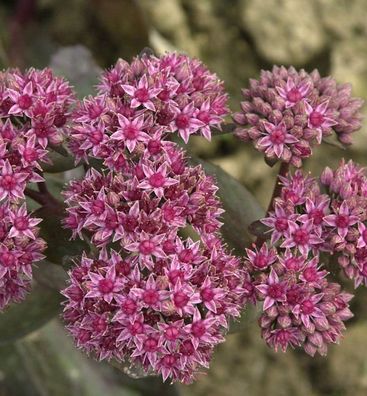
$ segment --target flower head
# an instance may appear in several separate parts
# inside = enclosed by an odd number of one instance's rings
[[[68,329],[74,337],[78,346],[89,352],[93,352],[101,359],[126,359],[147,371],[161,374],[164,381],[168,378],[185,382],[191,382],[199,366],[207,366],[210,358],[210,352],[216,344],[223,341],[223,334],[228,327],[227,319],[240,313],[232,308],[242,306],[241,269],[238,260],[230,256],[221,248],[220,252],[221,258],[228,263],[221,271],[217,270],[209,250],[205,250],[205,243],[201,250],[201,259],[198,263],[185,262],[183,276],[173,276],[171,262],[178,262],[178,256],[157,258],[147,274],[144,270],[144,266],[136,256],[130,255],[125,258],[126,254],[123,249],[121,252],[102,250],[99,257],[91,259],[84,255],[76,264],[70,272],[70,284],[63,292],[67,300],[64,311],[64,316]],[[237,282],[229,281],[233,277],[237,278]]]
[[[191,382],[200,368],[208,366],[213,347],[223,341],[223,334],[227,331],[229,319],[239,316],[242,308],[251,297],[245,287],[249,275],[238,259],[228,253],[219,236],[221,209],[214,180],[205,174],[201,166],[191,167],[186,163],[184,154],[174,143],[161,140],[161,131],[156,130],[152,136],[158,141],[149,147],[152,137],[143,136],[126,156],[130,159],[117,171],[112,167],[99,172],[91,168],[82,180],[71,182],[65,193],[68,214],[64,225],[72,230],[74,238],[88,236],[100,251],[99,257],[90,258],[85,255],[78,261],[70,272],[70,285],[62,292],[67,299],[64,312],[65,321],[78,346],[102,359],[129,360],[133,365],[175,381]],[[197,241],[183,237],[188,226],[196,235]],[[118,252],[110,249],[118,247]],[[147,147],[138,147],[141,143]]]
[[[32,217],[27,213],[25,204],[18,208],[15,204],[1,203],[0,206],[0,302],[0,310],[3,310],[9,303],[19,302],[24,299],[31,286],[32,272],[32,264],[45,258],[42,253],[46,246],[45,242],[38,236],[39,231],[37,225],[41,220]]]
[[[340,141],[344,144],[351,144],[351,134],[360,128],[362,116],[360,110],[363,103],[362,99],[352,98],[350,86],[337,84],[331,77],[321,78],[316,69],[310,74],[303,70],[297,71],[293,67],[287,68],[274,66],[271,71],[262,71],[259,80],[251,80],[248,89],[242,89],[244,100],[241,104],[241,112],[234,114],[234,119],[238,126],[236,133],[240,139],[253,141],[257,149],[265,154],[269,160],[280,160],[300,167],[303,160],[309,157],[315,144],[320,144],[323,138],[329,135],[334,131]]]
[[[161,57],[147,56],[136,58],[129,64],[121,60],[110,70],[103,73],[97,97],[85,99],[78,107],[74,117],[75,123],[70,134],[70,147],[77,160],[86,159],[90,155],[103,160],[107,167],[115,167],[116,160],[126,162],[126,157],[145,149],[158,155],[172,133],[178,133],[186,143],[192,134],[201,134],[209,140],[211,136],[211,127],[219,127],[227,112],[227,97],[221,81],[200,62],[184,55],[168,54]]]

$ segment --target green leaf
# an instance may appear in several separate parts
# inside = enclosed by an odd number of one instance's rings
[[[59,291],[65,287],[68,277],[67,273],[65,269],[59,265],[50,262],[45,260],[41,262],[33,268],[33,276],[39,284]]]
[[[218,194],[222,202],[225,213],[222,220],[223,221],[222,234],[227,243],[239,253],[243,253],[244,249],[253,239],[248,227],[257,220],[263,217],[265,212],[252,194],[240,183],[234,178],[218,166],[200,159],[194,158],[190,160],[194,164],[201,164],[207,174],[214,177],[219,188]]]
[[[45,324],[59,313],[61,309],[60,304],[62,297],[59,292],[38,284],[34,283],[32,290],[22,303],[10,305],[0,316],[0,345],[17,340],[36,330]]]
[[[42,207],[34,212],[34,216],[44,219],[40,224],[40,236],[46,240],[47,244],[47,248],[45,254],[48,260],[56,264],[70,264],[70,257],[81,255],[84,250],[88,251],[89,247],[85,242],[79,239],[74,240],[70,240],[71,235],[70,231],[62,227],[62,221],[66,215],[63,207],[58,208],[50,207]]]
[[[106,364],[95,362],[76,349],[71,338],[67,335],[63,326],[54,320],[33,336],[26,338],[14,344],[0,347],[0,370],[2,375],[0,387],[2,396],[47,396],[99,396],[103,395],[114,396],[142,396],[143,394],[129,389],[129,387],[120,384],[114,370]]]

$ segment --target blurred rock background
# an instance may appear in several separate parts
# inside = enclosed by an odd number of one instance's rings
[[[178,50],[200,58],[225,81],[231,100],[232,111],[239,108],[240,88],[246,86],[248,79],[257,77],[261,69],[270,68],[272,64],[292,65],[310,71],[316,67],[324,75],[331,74],[341,82],[352,82],[355,94],[367,98],[367,0],[101,0],[0,0],[0,67],[16,66],[25,67],[29,66],[44,67],[54,60],[58,66],[64,57],[53,55],[64,46],[85,45],[100,67],[108,67],[119,57],[129,59],[146,46],[151,46],[158,54],[168,50]],[[274,354],[262,343],[254,318],[241,334],[230,335],[227,342],[218,348],[210,371],[190,387],[161,386],[153,379],[133,380],[105,364],[99,365],[85,358],[74,349],[57,321],[53,321],[41,330],[16,343],[0,346],[0,396],[129,395],[143,395],[226,396],[238,395],[259,396],[361,396],[367,394],[367,291],[360,290],[352,306],[358,319],[349,321],[349,329],[341,345],[331,348],[328,358],[310,358],[299,352]],[[266,208],[276,171],[265,165],[261,155],[250,146],[235,140],[230,136],[216,137],[209,143],[198,137],[190,143],[193,152],[219,165],[247,186]],[[353,148],[344,151],[324,144],[306,164],[306,168],[316,174],[325,164],[335,166],[341,157],[352,158],[367,166],[367,139],[366,126],[355,135]],[[96,81],[86,79],[84,95],[90,92],[89,86]]]

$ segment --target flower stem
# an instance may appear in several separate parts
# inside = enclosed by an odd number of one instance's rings
[[[45,182],[40,182],[36,184],[38,184],[38,186],[39,192],[46,195],[47,194],[49,194],[49,192],[47,188],[47,186]]]
[[[282,162],[280,166],[273,192],[268,208],[266,214],[267,216],[274,208],[275,199],[280,196],[281,191],[282,187],[280,177],[283,177],[287,175],[289,170],[289,163]]]
[[[267,217],[271,211],[273,211],[276,198],[280,196],[282,187],[280,177],[283,177],[287,175],[289,171],[289,163],[283,162],[281,162],[281,163],[273,191],[265,217]],[[261,245],[267,240],[263,236],[259,236],[256,240],[256,245],[257,247],[261,247]]]
[[[27,187],[25,190],[25,195],[32,199],[36,202],[40,204],[42,206],[52,207],[56,207],[58,208],[62,206],[62,203],[55,198],[49,191],[45,182],[39,182],[41,183],[37,183],[39,191],[37,191]]]
[[[32,199],[36,202],[43,206],[47,204],[47,200],[45,195],[42,193],[38,191],[34,190],[30,188],[25,188],[25,195]]]

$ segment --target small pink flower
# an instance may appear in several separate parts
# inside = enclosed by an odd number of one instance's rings
[[[220,305],[222,300],[223,301],[225,297],[225,293],[223,289],[218,287],[214,286],[209,277],[207,277],[202,285],[200,289],[200,293],[201,299],[205,307],[210,311],[217,314],[217,310]]]
[[[182,109],[177,111],[174,120],[171,125],[172,130],[177,130],[180,135],[186,144],[187,142],[188,144],[189,136],[199,130],[200,128],[205,126],[205,124],[197,118],[195,109],[192,103],[190,103]]]
[[[284,88],[280,86],[275,86],[280,96],[285,100],[285,104],[287,108],[293,107],[296,104],[306,97],[310,90],[311,85],[311,81],[304,81],[296,85],[294,81],[291,77],[288,77],[287,82]]]
[[[307,220],[306,222],[300,225],[292,221],[289,222],[289,230],[284,241],[280,247],[286,248],[290,248],[297,247],[301,253],[306,256],[312,248],[322,243],[324,240],[318,236],[314,226],[312,220]]]
[[[20,199],[24,199],[24,190],[26,185],[26,181],[28,177],[27,173],[22,172],[18,172],[13,169],[8,160],[6,160],[2,166],[0,177],[0,201],[6,198],[16,201]]]
[[[168,377],[174,377],[172,378],[178,377],[178,372],[182,371],[181,370],[179,356],[177,353],[171,353],[167,351],[167,353],[162,356],[157,365],[158,370],[162,376],[163,381],[166,381]]]
[[[256,289],[265,296],[265,299],[263,307],[264,311],[270,308],[277,302],[286,302],[286,296],[285,291],[286,291],[284,283],[280,282],[279,278],[275,271],[271,268],[270,273],[266,283],[256,286]]]
[[[148,278],[144,287],[131,289],[130,294],[135,298],[140,300],[142,307],[160,309],[163,301],[169,298],[170,292],[164,290],[160,290],[156,281],[152,273]]]
[[[144,232],[142,232],[137,239],[139,241],[127,244],[124,248],[128,251],[140,254],[139,255],[139,258],[143,264],[149,268],[153,265],[152,257],[164,258],[166,256],[161,246],[164,239],[164,235],[160,235],[150,236]]]
[[[271,212],[267,218],[261,219],[261,222],[270,228],[271,236],[271,243],[274,244],[281,238],[285,236],[289,229],[289,221],[294,221],[299,217],[295,214],[291,214],[287,213],[281,205],[275,204],[274,212]]]
[[[58,145],[62,142],[63,138],[62,136],[56,127],[54,123],[54,117],[50,114],[52,114],[51,109],[48,109],[46,113],[47,115],[41,118],[33,117],[31,122],[33,127],[27,131],[26,135],[30,137],[35,136],[38,143],[45,150],[49,143],[53,144]]]
[[[283,122],[277,125],[275,125],[269,122],[264,122],[263,124],[267,135],[263,137],[258,140],[257,145],[261,151],[265,151],[268,157],[273,157],[282,158],[285,150],[288,144],[295,144],[298,140],[296,137],[287,132],[286,124]]]
[[[293,348],[297,346],[300,346],[304,338],[301,331],[296,327],[289,327],[284,329],[282,328],[276,329],[271,331],[269,335],[266,336],[266,340],[269,345],[273,347],[276,352],[277,352],[279,348],[285,353],[289,345]]]
[[[165,346],[168,347],[172,345],[175,345],[178,341],[180,339],[184,338],[184,334],[183,330],[184,326],[184,322],[183,320],[179,320],[177,321],[171,321],[169,324],[165,323],[159,323],[158,327],[161,334],[160,337],[160,344]]]
[[[277,257],[275,248],[269,249],[265,242],[258,251],[256,247],[253,249],[246,249],[247,256],[249,261],[253,266],[257,270],[261,270],[261,271],[265,270],[276,261]]]
[[[121,128],[119,129],[111,135],[111,138],[118,140],[121,139],[126,145],[130,153],[135,150],[136,145],[139,141],[143,141],[149,137],[143,130],[144,124],[144,116],[143,114],[137,117],[132,120],[130,120],[121,114],[118,114],[118,121]]]
[[[137,314],[139,315],[132,316],[123,323],[124,324],[123,329],[120,333],[116,340],[118,342],[127,342],[129,346],[133,344],[139,348],[140,348],[143,341],[145,335],[149,330],[149,326],[145,324],[143,314]]]
[[[175,309],[179,314],[183,316],[183,315],[188,314],[193,315],[195,310],[195,306],[202,301],[198,292],[183,280],[183,282],[181,282],[179,277],[177,277],[177,281],[174,283],[173,288],[171,285],[172,292],[171,299],[174,305]],[[170,277],[172,281],[173,276],[171,271]]]
[[[8,94],[11,99],[15,104],[9,109],[8,114],[17,115],[24,113],[28,116],[28,109],[32,106],[34,98],[33,91],[33,86],[32,81],[29,81],[22,90],[21,92],[11,89],[8,90]]]
[[[324,196],[320,197],[316,197],[313,199],[307,197],[305,204],[306,213],[298,217],[298,221],[303,223],[309,220],[312,220],[314,227],[321,227],[328,210],[330,202],[330,199]]]
[[[310,328],[311,324],[311,320],[316,319],[324,318],[325,316],[317,305],[323,297],[323,293],[320,293],[307,298],[301,303],[295,306],[292,311],[297,318],[299,316],[306,328]]]
[[[155,111],[155,107],[152,99],[156,98],[157,95],[161,92],[161,88],[152,88],[148,83],[147,76],[144,74],[139,81],[136,87],[131,85],[122,85],[123,90],[132,97],[131,104],[131,108],[136,108],[140,106],[143,106],[149,110]]]
[[[168,170],[168,166],[166,164],[162,164],[155,170],[150,167],[146,165],[142,165],[146,179],[139,183],[138,187],[144,189],[150,189],[154,192],[156,196],[160,198],[164,195],[164,188],[177,184],[179,180],[172,179],[174,178],[167,177]]]
[[[200,341],[209,344],[214,342],[218,342],[222,337],[217,334],[211,330],[217,325],[217,321],[215,317],[207,317],[203,319],[201,314],[197,308],[194,313],[193,318],[192,324],[189,324],[184,327],[184,332],[189,335],[190,340],[195,348],[198,348]]]
[[[338,234],[341,238],[345,238],[348,232],[349,228],[358,222],[358,216],[354,214],[352,210],[349,207],[347,202],[343,201],[339,209],[336,214],[332,214],[324,217],[324,220],[326,224],[337,229]]]
[[[337,124],[337,122],[330,116],[329,105],[329,101],[327,100],[313,108],[308,102],[304,102],[305,104],[305,110],[308,117],[308,128],[317,130],[317,140],[320,145],[323,135],[324,131]]]
[[[287,271],[288,272],[297,272],[301,270],[304,266],[305,264],[305,260],[304,256],[299,256],[293,252],[289,249],[285,249],[287,250],[283,254],[278,256],[279,261],[284,267]]]
[[[90,273],[90,277],[91,281],[89,285],[88,284],[89,291],[84,298],[89,298],[102,297],[106,302],[110,303],[116,294],[120,291],[123,284],[122,280],[116,278],[116,272],[114,267],[110,267],[105,276],[100,274]]]
[[[96,232],[93,236],[93,241],[100,246],[105,246],[110,239],[114,240],[119,240],[124,233],[123,225],[121,219],[121,215],[114,209],[108,206],[104,214],[99,219],[94,216],[90,216],[87,220],[82,226],[87,226],[85,227],[91,226],[90,222],[93,222],[93,224],[96,228]]]
[[[42,219],[32,218],[27,212],[26,205],[24,204],[15,211],[10,211],[9,217],[13,227],[10,228],[9,235],[10,238],[17,237],[25,236],[31,239],[36,239],[35,231],[35,227],[42,221]]]
[[[322,280],[328,275],[328,271],[324,270],[320,270],[319,265],[319,261],[317,257],[314,257],[306,263],[302,270],[301,274],[299,275],[299,279],[305,283],[306,284],[315,287],[321,287],[322,285]]]
[[[206,99],[202,104],[196,115],[197,119],[205,124],[200,130],[202,134],[206,139],[210,141],[211,139],[211,131],[210,127],[212,126],[216,126],[220,128],[220,125],[222,121],[222,117],[219,115],[215,114],[215,113],[211,108],[211,106],[210,99]]]
[[[36,144],[36,137],[33,135],[22,144],[17,145],[17,149],[21,157],[22,164],[25,168],[31,166],[38,170],[42,170],[42,168],[38,162],[47,162],[47,156],[48,152],[40,147]]]

